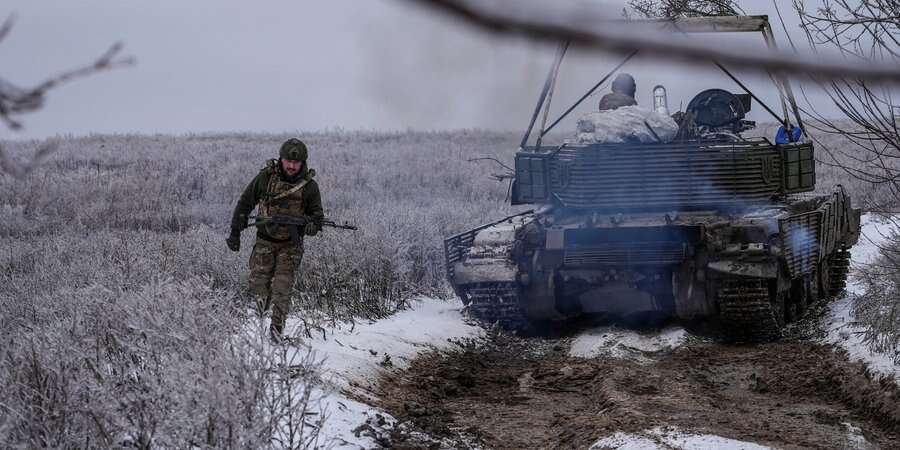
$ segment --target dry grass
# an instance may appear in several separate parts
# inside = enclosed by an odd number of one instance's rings
[[[491,163],[469,163],[468,158],[484,155],[510,160],[515,148],[512,135],[476,131],[445,133],[320,133],[303,135],[311,149],[311,166],[317,170],[327,215],[359,225],[357,233],[329,230],[309,241],[302,272],[302,291],[316,294],[306,299],[342,317],[361,316],[378,317],[397,308],[412,294],[444,294],[441,238],[511,211],[505,203],[506,185],[490,180]],[[223,244],[229,218],[239,193],[287,137],[278,135],[236,134],[181,136],[95,136],[64,141],[63,150],[34,175],[22,181],[0,179],[0,234],[18,246],[43,246],[44,236],[75,233],[84,240],[95,240],[95,233],[173,233],[171,245],[191,248],[164,261],[155,248],[144,255],[164,273],[200,273],[209,275],[229,289],[239,290],[252,238],[251,231],[243,233],[244,250],[239,256],[228,253]],[[196,249],[214,262],[201,270],[192,266],[191,256]],[[9,147],[27,154],[29,144]],[[81,266],[94,264],[86,259]]]

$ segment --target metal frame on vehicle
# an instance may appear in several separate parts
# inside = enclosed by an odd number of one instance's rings
[[[777,47],[767,14],[756,16],[727,16],[648,20],[632,20],[628,22],[639,22],[647,24],[659,24],[662,29],[684,33],[753,32],[761,33],[766,44],[770,48]],[[533,148],[540,149],[542,138],[639,52],[631,52],[617,65],[594,85],[579,99],[548,126],[547,122],[550,106],[560,67],[568,49],[569,42],[564,42],[560,45],[550,69],[528,126],[520,144],[520,150],[525,150],[533,130],[542,111],[541,125]],[[773,73],[769,74],[779,93],[782,115],[777,113],[754,94],[732,73],[719,62],[712,62],[777,120],[782,124],[790,138],[793,125],[789,116],[789,109],[793,114],[797,125],[802,129],[803,123],[789,80],[781,74]]]
[[[532,204],[555,203],[569,208],[580,209],[621,211],[658,210],[665,208],[686,210],[768,203],[775,197],[814,190],[815,182],[813,146],[809,143],[774,145],[765,137],[736,141],[692,141],[655,144],[568,144],[520,150],[515,158],[515,182],[512,194],[512,204]]]
[[[532,214],[535,210],[529,210],[508,216],[502,219],[486,224],[456,235],[449,237],[444,240],[444,246],[446,267],[448,279],[453,280],[453,269],[454,264],[462,259],[466,251],[472,247],[475,237],[480,231],[490,227],[524,215]]]

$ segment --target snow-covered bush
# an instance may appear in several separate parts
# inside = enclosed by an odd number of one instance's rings
[[[268,345],[265,333],[243,323],[242,307],[235,311],[234,293],[217,287],[211,278],[192,277],[177,281],[170,278],[153,278],[141,286],[112,287],[95,278],[83,284],[60,285],[31,292],[30,297],[3,295],[0,314],[4,322],[0,336],[0,383],[3,387],[3,410],[0,414],[0,448],[105,448],[131,446],[142,448],[302,448],[317,438],[320,414],[316,407],[316,362],[309,358],[291,362],[284,350]],[[292,446],[280,445],[288,428],[296,430]],[[73,281],[60,272],[61,281]],[[299,377],[289,371],[301,371],[305,376]]]
[[[896,364],[900,364],[900,232],[895,228],[879,248],[879,254],[872,263],[858,268],[855,276],[863,288],[863,293],[854,302],[853,315],[865,331],[864,339],[874,351],[891,356]]]

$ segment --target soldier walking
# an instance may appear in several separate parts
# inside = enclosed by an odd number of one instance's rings
[[[278,158],[267,161],[266,165],[247,186],[239,199],[232,218],[230,235],[225,242],[232,251],[240,251],[240,232],[246,227],[249,213],[256,207],[258,217],[272,217],[276,215],[300,218],[305,216],[313,220],[302,227],[262,225],[257,227],[257,236],[250,259],[249,291],[258,314],[262,316],[271,305],[272,315],[270,335],[273,342],[280,343],[283,339],[284,328],[291,304],[291,295],[295,277],[303,256],[303,236],[316,236],[321,228],[320,222],[324,217],[318,185],[313,179],[315,173],[307,164],[308,148],[300,139],[292,138],[282,144]]]

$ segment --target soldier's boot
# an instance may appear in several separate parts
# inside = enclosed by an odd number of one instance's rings
[[[290,298],[276,298],[272,303],[272,318],[270,328],[270,337],[274,343],[279,344],[284,341],[284,330],[287,317],[289,310]]]
[[[285,342],[285,338],[283,334],[283,325],[279,326],[274,323],[270,325],[269,333],[271,342],[276,345],[279,345]]]

